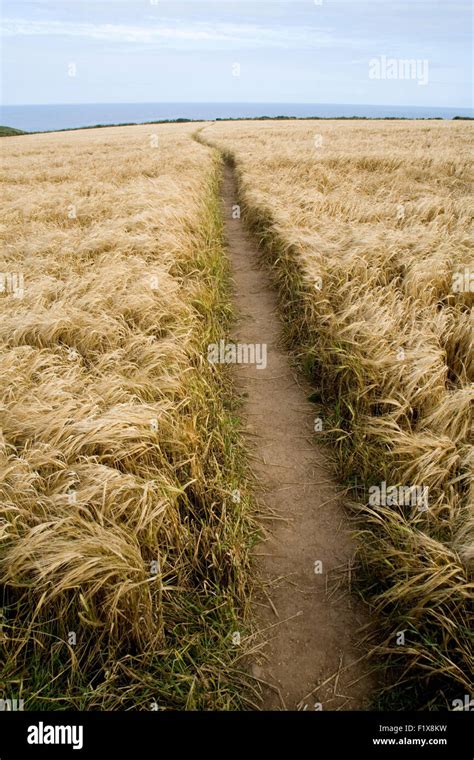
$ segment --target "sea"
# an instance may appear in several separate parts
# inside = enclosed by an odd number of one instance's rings
[[[171,119],[211,120],[231,118],[274,117],[280,116],[291,117],[309,117],[330,118],[343,117],[390,118],[436,118],[451,119],[456,116],[474,117],[474,108],[454,108],[376,105],[287,103],[176,103],[93,103],[71,104],[19,105],[5,105],[0,108],[0,124],[29,132],[38,132],[121,123],[143,123]]]

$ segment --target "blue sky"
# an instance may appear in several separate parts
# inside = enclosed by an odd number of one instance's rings
[[[276,2],[272,0],[219,0],[211,3],[190,0],[2,0],[2,102],[9,104],[114,102],[300,102],[472,107],[472,23],[470,2],[462,0],[298,0]],[[425,83],[418,78],[369,78],[369,61],[383,57],[427,61],[429,76]]]

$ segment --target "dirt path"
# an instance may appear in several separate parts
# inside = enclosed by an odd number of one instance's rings
[[[267,588],[255,607],[259,629],[266,629],[267,642],[253,668],[253,676],[272,685],[263,687],[263,709],[365,709],[372,686],[365,665],[360,662],[361,651],[356,649],[357,630],[367,621],[362,610],[348,591],[353,546],[347,532],[347,520],[337,495],[335,483],[321,449],[314,442],[315,407],[307,399],[311,392],[295,375],[285,352],[279,347],[280,329],[276,299],[268,274],[259,264],[257,250],[247,234],[241,220],[232,218],[232,208],[237,202],[235,179],[231,169],[226,167],[222,190],[226,236],[233,274],[235,307],[240,317],[232,337],[235,342],[267,345],[267,367],[259,370],[255,364],[238,364],[236,368],[237,387],[244,399],[243,413],[249,445],[254,455],[254,470],[263,490],[263,504],[276,518],[264,521],[269,535],[257,548],[257,562]]]

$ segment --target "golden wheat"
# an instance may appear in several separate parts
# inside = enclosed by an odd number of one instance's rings
[[[471,688],[472,656],[469,629],[473,586],[469,579],[474,557],[474,449],[473,430],[474,374],[472,211],[472,128],[462,123],[304,121],[300,122],[215,124],[204,128],[200,139],[219,148],[235,164],[244,212],[272,265],[288,321],[287,336],[319,387],[337,433],[338,469],[351,483],[357,483],[358,509],[363,516],[361,557],[377,608],[385,615],[387,634],[381,649],[402,662],[404,683],[413,675],[418,704],[444,704]],[[428,488],[428,510],[420,510],[418,504],[369,507],[366,489],[382,481],[395,486],[422,486]],[[407,631],[407,646],[397,646],[398,631]],[[428,691],[422,683],[431,678]]]
[[[155,699],[161,707],[232,707],[242,703],[225,671],[231,668],[230,637],[236,616],[243,613],[248,585],[247,552],[249,537],[245,489],[234,422],[224,407],[226,377],[207,363],[205,345],[229,317],[218,202],[219,161],[215,153],[192,140],[192,126],[160,125],[28,136],[4,141],[3,233],[0,398],[2,432],[0,440],[2,634],[4,696],[24,696],[28,706],[146,707]],[[241,501],[225,511],[234,488],[242,489]]]

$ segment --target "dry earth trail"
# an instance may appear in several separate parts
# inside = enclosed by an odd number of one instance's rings
[[[259,263],[256,245],[246,231],[242,220],[233,218],[232,208],[238,201],[233,169],[226,167],[222,187],[222,198],[226,238],[234,285],[234,304],[238,318],[232,337],[236,343],[267,344],[267,367],[259,370],[255,364],[237,364],[235,372],[237,388],[243,399],[242,418],[256,476],[262,489],[264,539],[256,550],[256,563],[264,584],[264,591],[254,604],[257,621],[267,641],[252,666],[253,675],[263,683],[262,710],[364,709],[368,707],[372,685],[363,651],[356,647],[361,635],[358,631],[367,621],[367,613],[350,593],[350,569],[354,548],[348,532],[348,519],[341,505],[336,483],[322,449],[316,445],[314,429],[315,406],[307,400],[312,390],[295,375],[287,354],[280,346],[281,325],[277,313],[277,302],[268,271]]]

